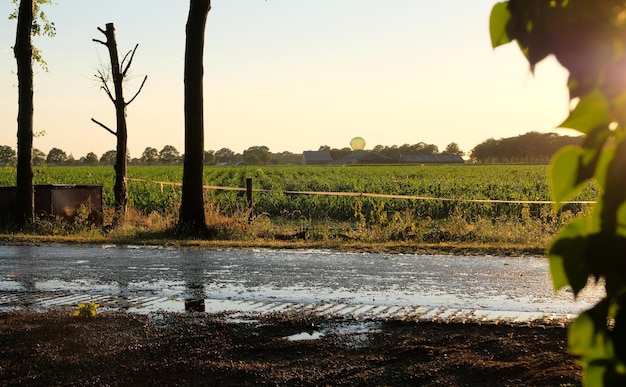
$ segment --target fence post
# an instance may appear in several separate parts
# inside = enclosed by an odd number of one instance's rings
[[[248,209],[249,215],[248,219],[248,223],[251,223],[253,218],[253,209],[252,188],[252,178],[246,178],[246,194]]]

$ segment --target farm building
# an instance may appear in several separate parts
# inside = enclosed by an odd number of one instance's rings
[[[394,163],[393,159],[375,152],[367,151],[360,151],[352,152],[345,156],[335,159],[333,159],[330,151],[303,151],[303,165],[332,165],[361,164],[385,164]]]
[[[381,154],[375,152],[365,151],[356,151],[358,152],[353,152],[349,155],[333,161],[332,164],[346,165],[347,164],[389,164],[395,162],[391,158]]]
[[[331,156],[330,151],[303,151],[302,165],[321,165],[330,164],[333,160]]]
[[[427,164],[444,164],[459,163],[461,164],[465,162],[461,156],[457,155],[435,154],[437,155],[401,155],[399,159],[400,163]]]
[[[443,154],[429,155],[401,155],[398,161],[379,153],[371,151],[353,151],[344,156],[333,159],[333,154],[329,151],[303,151],[302,165],[338,165],[361,164],[390,164],[398,162],[408,164],[461,164],[465,162],[461,156],[457,155],[447,155]]]

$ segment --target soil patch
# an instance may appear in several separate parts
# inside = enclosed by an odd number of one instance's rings
[[[287,314],[247,317],[235,320],[230,316],[199,313],[169,313],[145,315],[122,313],[102,313],[94,318],[74,318],[69,310],[55,310],[43,313],[13,312],[0,314],[0,385],[58,385],[75,386],[98,385],[212,385],[231,386],[264,385],[310,386],[441,385],[451,386],[480,385],[552,386],[581,384],[581,369],[566,351],[566,328],[561,324],[531,324],[527,325],[390,321],[329,320],[314,316]]]

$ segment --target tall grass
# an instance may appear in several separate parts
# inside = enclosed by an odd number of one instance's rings
[[[589,206],[572,203],[556,214],[548,204],[510,203],[476,203],[468,200],[515,200],[526,201],[549,200],[546,166],[505,165],[399,166],[331,166],[209,167],[205,169],[205,184],[213,186],[244,187],[246,178],[252,178],[254,189],[254,220],[249,225],[245,194],[241,191],[206,190],[206,216],[214,235],[224,239],[283,238],[306,238],[315,240],[402,241],[433,243],[464,241],[482,243],[546,243],[569,218],[587,212]],[[182,167],[129,167],[129,215],[124,226],[114,231],[118,236],[138,234],[148,230],[153,233],[166,232],[176,224],[181,192]],[[106,210],[105,223],[113,203],[114,170],[110,167],[40,167],[35,169],[35,184],[97,184],[103,186],[103,200]],[[375,194],[412,195],[433,198],[426,200],[292,194],[288,191],[360,192]],[[14,185],[15,169],[3,166],[0,170],[0,185]],[[579,200],[594,200],[597,195],[596,187],[589,185],[574,199]]]

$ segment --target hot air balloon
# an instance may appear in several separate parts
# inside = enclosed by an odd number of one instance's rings
[[[366,144],[365,140],[361,137],[355,137],[350,141],[350,145],[353,151],[363,150],[364,149]]]

